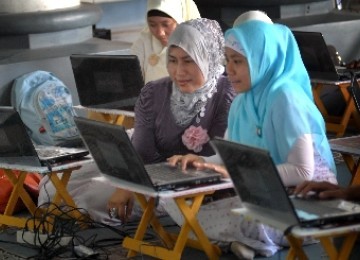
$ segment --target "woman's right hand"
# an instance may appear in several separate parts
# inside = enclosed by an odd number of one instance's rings
[[[295,195],[299,195],[305,197],[311,192],[313,192],[317,193],[319,198],[323,199],[338,198],[345,198],[346,196],[346,192],[338,186],[339,185],[323,181],[322,182],[308,181],[304,181],[304,182],[296,186],[296,187],[293,193]]]
[[[134,201],[134,196],[133,192],[126,190],[118,188],[116,190],[111,196],[108,201],[107,205],[107,209],[109,213],[110,217],[118,217],[121,221],[122,223],[126,223],[129,219],[131,215],[133,209]],[[116,215],[115,216],[111,216],[111,212],[112,212]]]
[[[172,166],[177,167],[175,166],[181,165],[182,170],[187,170],[185,169],[189,166],[196,167],[196,163],[204,163],[205,161],[203,158],[194,154],[188,154],[186,155],[175,155],[169,158],[167,158],[167,162]]]

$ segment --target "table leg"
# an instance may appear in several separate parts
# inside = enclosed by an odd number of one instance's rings
[[[202,194],[192,198],[192,204],[190,205],[187,204],[187,198],[175,198],[175,201],[178,206],[184,217],[184,223],[179,234],[174,250],[182,251],[184,247],[186,242],[191,246],[204,251],[207,255],[209,259],[218,259],[221,254],[221,250],[215,245],[211,244],[205,233],[198,222],[196,215],[199,210],[203,200],[206,194]],[[197,241],[188,239],[188,235],[191,230],[197,236]]]
[[[173,241],[170,235],[165,230],[160,223],[154,213],[155,206],[156,202],[156,198],[150,197],[148,200],[143,194],[135,193],[135,195],[140,205],[144,212],[140,221],[136,232],[133,238],[126,237],[123,243],[123,247],[130,249],[128,253],[127,257],[131,257],[135,256],[137,252],[142,252],[140,253],[151,255],[155,257],[163,256],[163,259],[168,259],[173,256],[170,251],[164,248],[153,246],[148,243],[144,242],[143,239],[149,224],[153,227],[154,230],[159,236],[167,248],[173,248]]]
[[[323,84],[319,83],[315,83],[312,89],[313,91],[314,101],[319,110],[323,116],[325,120],[326,122],[328,117],[329,116],[327,110],[324,105],[320,97],[323,86]]]
[[[72,208],[76,209],[76,204],[68,192],[66,187],[68,183],[71,176],[71,174],[74,169],[70,169],[60,172],[53,172],[48,174],[50,179],[54,186],[56,190],[56,192],[52,200],[48,210],[53,212],[56,213],[56,207],[61,205],[62,200],[64,204],[67,205]],[[82,215],[78,210],[70,211],[70,215],[77,219],[83,217],[83,213]],[[61,179],[57,174],[61,174],[62,173]]]
[[[294,237],[290,235],[287,235],[287,238],[289,242],[290,246],[289,251],[286,258],[287,260],[296,259],[303,260],[307,260],[308,258],[303,250],[302,243],[302,239],[299,239]]]
[[[13,189],[3,214],[0,214],[0,227],[9,226],[13,226],[23,228],[27,225],[27,218],[17,217],[13,216],[16,204],[20,198],[26,207],[33,216],[36,211],[36,206],[31,197],[28,193],[23,186],[26,176],[28,173],[26,172],[7,169],[3,169],[4,173],[13,185]],[[29,223],[27,228],[33,228],[33,223]]]
[[[342,153],[342,156],[346,165],[352,176],[350,183],[350,185],[360,185],[360,158],[359,158],[356,163],[353,155],[346,153]]]
[[[344,99],[346,103],[346,108],[342,116],[339,126],[339,130],[336,134],[336,137],[342,137],[347,129],[350,118],[352,115],[356,110],[355,106],[354,101],[349,92],[348,89],[349,84],[347,83],[345,84],[340,84],[339,86]]]
[[[344,241],[338,254],[338,258],[339,260],[344,259],[349,259],[351,252],[357,239],[358,235],[358,233],[354,232],[355,233],[351,233],[346,236]]]
[[[217,246],[211,244],[197,221],[196,216],[205,195],[213,192],[214,191],[188,196],[174,198],[175,201],[184,217],[184,222],[178,235],[170,234],[163,228],[154,213],[155,205],[155,198],[146,199],[144,195],[136,193],[136,197],[144,211],[143,215],[136,232],[134,238],[126,237],[123,243],[123,247],[129,249],[127,257],[133,257],[138,252],[158,258],[163,259],[180,259],[185,245],[188,245],[204,251],[210,259],[218,259],[221,252]],[[152,245],[143,241],[144,236],[148,226],[150,223],[155,232],[160,236],[166,247]],[[193,231],[199,240],[192,240],[188,238],[189,231]],[[191,200],[191,205],[188,204],[186,200]]]
[[[13,190],[10,197],[5,210],[4,215],[11,215],[14,213],[15,207],[20,197],[24,204],[31,214],[34,214],[36,207],[31,197],[23,187],[26,176],[28,174],[27,172],[19,171],[19,175],[17,176],[16,177],[15,171],[8,169],[4,169],[5,174],[13,185]]]
[[[322,88],[324,87],[324,83],[315,83],[312,88],[313,91],[314,101],[319,110],[324,118],[326,125],[326,129],[327,131],[336,133],[336,137],[342,137],[347,129],[351,116],[355,117],[354,118],[356,123],[360,126],[360,117],[356,116],[355,112],[357,112],[354,103],[354,101],[350,94],[348,90],[349,82],[337,85],[341,92],[344,100],[346,104],[346,108],[343,114],[339,119],[341,120],[338,123],[338,118],[332,118],[328,113],[320,97]]]
[[[349,259],[350,254],[356,241],[358,234],[357,232],[352,232],[345,235],[345,238],[342,244],[340,249],[336,248],[333,242],[334,237],[339,236],[337,235],[331,236],[331,235],[319,237],[314,237],[319,239],[322,246],[327,254],[329,259],[336,260]],[[290,246],[290,248],[287,256],[287,260],[294,259],[308,259],[302,247],[302,240],[289,235],[287,236]]]
[[[360,185],[360,163],[359,165],[360,158],[356,164],[356,167],[354,169],[352,173],[353,173],[353,176],[351,181],[351,185]]]

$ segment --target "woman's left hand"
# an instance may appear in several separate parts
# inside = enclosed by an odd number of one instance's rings
[[[108,201],[107,205],[107,209],[111,218],[115,217],[119,218],[122,222],[122,223],[126,223],[129,219],[131,215],[134,203],[134,196],[133,192],[126,190],[118,188],[117,188],[113,194],[111,196]]]
[[[230,177],[228,172],[225,166],[213,163],[199,162],[194,162],[193,164],[196,168],[200,170],[207,169],[213,170],[221,174],[222,176],[222,178],[228,178]]]
[[[225,166],[217,164],[211,163],[206,163],[204,159],[202,157],[192,154],[188,154],[186,155],[175,155],[167,159],[168,163],[173,166],[176,166],[177,164],[181,164],[181,167],[184,171],[190,165],[194,167],[199,170],[203,170],[208,169],[213,170],[221,174],[223,178],[229,178],[229,175]]]

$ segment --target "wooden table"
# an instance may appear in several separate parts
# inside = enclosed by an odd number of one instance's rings
[[[330,259],[333,260],[337,259],[338,260],[349,259],[350,255],[359,233],[360,229],[360,224],[352,224],[336,227],[323,229],[319,228],[305,228],[295,227],[287,237],[289,242],[291,246],[286,259],[308,259],[302,247],[302,243],[303,239],[309,236],[319,240],[322,246]],[[340,248],[336,248],[332,240],[337,237],[343,237],[344,240]]]
[[[221,254],[221,250],[218,246],[211,244],[205,233],[198,222],[196,216],[204,199],[205,195],[211,194],[218,190],[230,188],[234,185],[229,180],[219,184],[207,185],[180,191],[167,191],[157,192],[148,188],[128,182],[109,176],[96,178],[99,181],[107,182],[114,186],[134,192],[137,200],[143,210],[143,214],[139,225],[133,238],[129,237],[125,238],[122,245],[125,248],[129,249],[127,257],[133,257],[138,253],[147,255],[161,259],[180,259],[185,246],[189,246],[204,251],[209,259],[218,259]],[[173,199],[177,205],[184,218],[184,222],[179,233],[175,234],[168,233],[160,223],[155,214],[155,202],[157,198]],[[151,244],[143,240],[149,224],[161,239],[163,245],[157,245]],[[196,240],[190,239],[188,236],[191,230],[197,238]]]
[[[355,136],[330,139],[329,141],[332,151],[338,152],[342,155],[343,159],[349,170],[352,175],[350,185],[360,185],[360,135]]]
[[[306,228],[298,226],[291,227],[291,228],[276,220],[249,210],[245,208],[239,208],[237,209],[233,209],[234,214],[242,215],[248,218],[256,220],[280,230],[283,231],[288,240],[290,247],[286,259],[290,260],[295,259],[302,260],[309,259],[303,249],[302,243],[305,238],[312,237],[319,240],[321,244],[328,256],[327,259],[338,260],[348,259],[358,236],[360,229],[360,224],[351,224],[333,227],[329,226],[321,228]],[[332,239],[338,237],[343,237],[344,241],[339,249],[336,248]]]
[[[356,124],[360,128],[360,117],[358,113],[354,104],[354,101],[348,89],[351,83],[351,80],[339,81],[329,81],[312,79],[314,101],[324,118],[326,124],[326,128],[328,132],[336,133],[336,137],[342,137],[347,129],[350,119],[354,119]],[[334,85],[338,87],[346,104],[345,110],[342,116],[336,117],[329,115],[327,110],[324,105],[320,97],[322,90],[328,85]]]
[[[77,161],[56,166],[53,167],[51,171],[46,167],[42,167],[26,166],[2,163],[0,161],[0,167],[5,173],[14,187],[7,204],[4,213],[0,215],[0,227],[8,226],[12,226],[20,228],[26,228],[33,229],[36,224],[37,223],[32,221],[28,222],[26,217],[14,216],[14,210],[18,200],[22,200],[25,206],[31,215],[34,216],[39,212],[37,207],[26,190],[24,189],[23,184],[27,173],[38,173],[44,175],[48,175],[56,190],[56,192],[52,200],[48,210],[50,211],[54,211],[57,205],[63,203],[72,207],[76,208],[76,205],[66,188],[72,172],[78,169],[84,164],[93,162],[92,158],[86,156],[85,158]],[[82,217],[78,210],[70,213],[75,218]]]
[[[126,129],[132,128],[134,127],[134,123],[135,113],[130,111],[121,110],[113,109],[105,109],[93,108],[85,107],[78,105],[80,106],[74,106],[74,108],[81,110],[86,110],[88,113],[88,118],[107,122],[113,124],[123,125]]]

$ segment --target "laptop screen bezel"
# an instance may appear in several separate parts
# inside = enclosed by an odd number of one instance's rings
[[[145,169],[144,164],[132,145],[125,128],[123,126],[104,122],[97,121],[81,117],[74,117],[74,120],[81,134],[81,136],[102,174],[117,178],[129,182],[140,185],[143,185],[155,191],[156,190],[152,182]],[[126,157],[131,159],[126,161],[125,159],[128,169],[132,168],[128,176],[124,176],[123,173],[116,172],[116,170],[110,169],[109,165],[105,158],[101,154],[101,148],[98,147],[100,138],[104,142],[108,142],[108,144],[115,144],[114,139],[118,142],[117,146],[120,154],[126,150]],[[121,143],[123,147],[119,147]],[[129,163],[131,160],[131,166]]]
[[[210,142],[212,146],[220,156],[233,182],[235,190],[245,206],[250,210],[254,210],[258,212],[261,207],[264,213],[268,212],[270,217],[276,215],[279,219],[281,218],[283,223],[288,223],[289,228],[291,226],[300,224],[300,220],[297,215],[294,207],[289,198],[285,187],[280,177],[268,151],[261,149],[237,143],[232,141],[224,140],[223,138],[215,137]],[[267,163],[266,172],[261,172],[270,176],[276,185],[275,189],[277,194],[280,194],[282,198],[284,208],[280,209],[273,208],[268,204],[258,205],[254,202],[254,191],[248,191],[249,186],[245,190],[243,183],[239,182],[239,175],[250,178],[254,178],[254,176],[247,176],[250,172],[239,171],[239,162],[241,161],[236,158],[242,155],[245,150],[247,154],[252,153],[255,158],[263,163]],[[264,195],[271,199],[271,195],[264,190]],[[262,189],[258,184],[258,188]],[[278,203],[279,199],[275,201]]]
[[[339,76],[336,70],[336,68],[332,59],[327,45],[321,32],[300,31],[292,30],[293,34],[297,42],[300,52],[303,61],[306,68],[311,79],[319,79],[326,80],[335,81],[339,80]],[[316,60],[316,63],[310,60]]]
[[[134,106],[144,84],[140,63],[136,55],[116,55],[94,54],[70,54],[70,60],[78,96],[80,104],[85,107],[102,108],[111,108],[132,107]],[[97,80],[97,74],[109,75],[104,80],[110,81],[103,83],[102,90],[98,89],[101,80]],[[113,85],[114,91],[105,91],[108,86]]]
[[[6,162],[6,159],[13,161],[20,165],[21,165],[42,166],[41,162],[36,151],[33,143],[32,142],[26,127],[21,118],[19,114],[14,107],[1,106],[0,109],[0,127],[2,132],[6,135],[8,139],[8,143],[12,146],[8,148],[12,150],[10,154],[6,154],[0,153],[0,158],[3,158]]]

